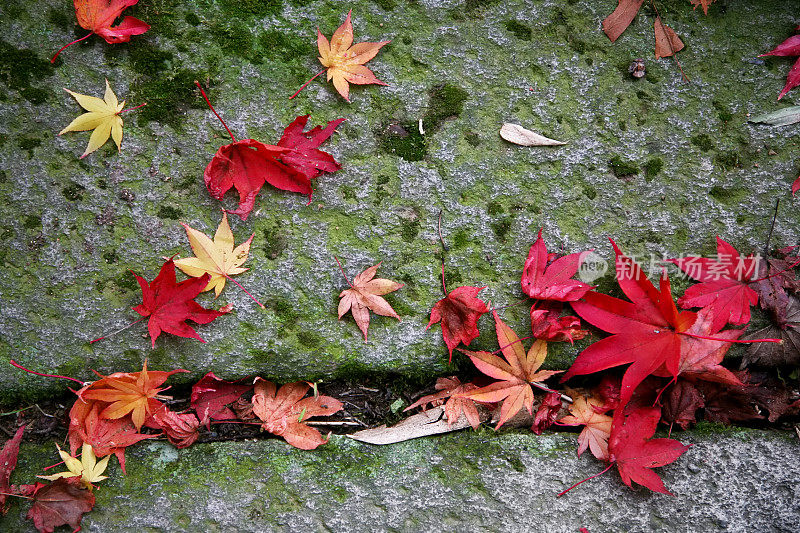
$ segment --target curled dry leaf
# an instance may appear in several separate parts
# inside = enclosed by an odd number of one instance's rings
[[[789,125],[800,122],[800,106],[791,106],[775,111],[761,114],[748,118],[748,122],[753,123],[760,123],[775,126],[782,126]]]
[[[169,441],[179,449],[187,447],[194,443],[199,437],[200,420],[194,414],[190,413],[181,414],[170,411],[165,405],[153,415],[154,422],[165,432]]]
[[[510,123],[504,123],[500,130],[500,136],[505,140],[514,144],[525,146],[558,146],[565,145],[566,143],[545,137],[519,125]]]
[[[451,425],[445,413],[445,408],[440,406],[411,416],[391,427],[383,425],[349,434],[348,437],[361,442],[379,445],[391,444],[416,438],[446,433],[470,427],[472,423],[465,417],[460,417]],[[479,406],[480,421],[486,421],[490,419],[489,411],[485,408]]]

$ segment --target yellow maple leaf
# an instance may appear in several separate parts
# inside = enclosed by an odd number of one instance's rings
[[[66,466],[68,471],[46,476],[42,475],[37,476],[37,477],[53,481],[60,478],[76,477],[80,477],[82,482],[90,491],[93,483],[101,481],[109,477],[101,475],[106,469],[111,455],[106,457],[98,462],[91,444],[84,443],[82,447],[82,452],[80,460],[64,451],[56,444],[60,455]]]
[[[81,115],[75,119],[58,134],[60,135],[72,131],[82,131],[93,130],[87,147],[81,158],[85,157],[103,145],[111,135],[119,150],[121,149],[123,119],[118,115],[124,110],[125,100],[120,103],[106,79],[106,89],[103,99],[76,93],[68,89],[64,89],[88,112]]]
[[[213,240],[201,232],[183,223],[193,251],[196,257],[174,260],[175,265],[190,277],[200,277],[207,273],[211,276],[208,284],[203,291],[209,291],[213,289],[218,297],[230,276],[242,273],[249,269],[240,267],[248,257],[251,243],[255,234],[251,235],[247,241],[234,248],[234,238],[225,213],[223,213],[223,218],[217,229]]]
[[[318,40],[319,60],[327,69],[327,80],[332,81],[337,91],[349,102],[349,83],[360,84],[372,84],[387,85],[376,77],[364,64],[376,56],[379,50],[391,41],[373,42],[364,42],[353,45],[353,29],[351,21],[351,13],[349,11],[345,21],[334,33],[330,41],[318,30]]]

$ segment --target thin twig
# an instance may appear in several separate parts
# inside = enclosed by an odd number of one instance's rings
[[[359,426],[360,424],[356,422],[346,421],[312,421],[308,420],[304,422],[309,425],[326,426]]]
[[[90,341],[90,344],[92,344],[101,340],[102,340],[126,330],[136,324],[142,321],[145,317],[141,317],[141,318],[117,330]]]
[[[764,247],[764,257],[766,258],[769,254],[769,243],[770,243],[777,217],[780,202],[780,198],[776,199],[774,212],[772,222],[767,237]]]

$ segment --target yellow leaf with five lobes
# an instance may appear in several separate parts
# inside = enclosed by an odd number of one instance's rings
[[[80,477],[83,484],[91,490],[92,484],[106,479],[108,476],[101,475],[106,469],[111,455],[106,457],[98,462],[91,444],[84,443],[82,448],[81,460],[73,457],[56,445],[68,471],[46,476],[39,475],[38,477],[53,481],[60,478],[75,477]]]
[[[190,277],[200,277],[206,273],[210,274],[210,281],[203,291],[215,290],[215,294],[218,298],[225,285],[227,277],[245,272],[248,268],[240,268],[248,256],[253,235],[245,242],[234,248],[234,238],[225,213],[223,213],[223,218],[214,236],[213,240],[201,232],[192,228],[186,224],[182,224],[185,229],[193,251],[196,257],[174,260],[175,265]]]
[[[123,134],[122,130],[123,120],[119,115],[123,109],[126,101],[119,103],[107,80],[105,94],[103,99],[76,93],[65,88],[87,112],[73,120],[68,126],[61,131],[59,135],[71,131],[82,131],[93,130],[87,147],[81,158],[85,157],[102,146],[111,135],[119,150]]]

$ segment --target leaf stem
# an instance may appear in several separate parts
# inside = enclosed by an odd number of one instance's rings
[[[117,114],[119,114],[126,113],[138,109],[147,105],[147,102],[145,102],[135,107],[131,108],[124,109]]]
[[[439,237],[443,250],[443,252],[447,252],[450,250],[449,249],[445,243],[442,236],[441,225],[443,211],[441,210],[440,209],[438,216],[438,233]]]
[[[444,263],[443,260],[441,264],[442,280],[442,286],[445,297],[446,296],[448,295],[446,288],[445,279],[444,267]]]
[[[355,288],[349,280],[344,272],[343,268],[338,258],[334,255],[334,258],[339,266],[340,270],[348,284],[351,288],[355,289]]]
[[[94,34],[94,32],[90,32],[89,34],[79,39],[73,41],[59,49],[54,56],[53,56],[50,61],[52,65],[56,60],[62,51],[74,44],[75,44],[84,40],[88,38],[92,35]]]
[[[324,69],[315,75],[301,86],[293,95],[289,97],[290,100],[295,98],[308,84],[319,76],[323,73],[327,71]]]
[[[194,82],[200,91],[204,99],[209,107],[212,111],[217,117],[225,128],[229,134],[234,143],[237,142],[236,139],[227,125],[221,117],[216,111],[199,82],[200,81],[194,80]]]
[[[800,259],[799,259],[784,269],[780,271],[758,279],[752,281],[747,283],[753,283],[767,280],[774,277],[778,276],[792,269],[800,263]]]
[[[125,330],[142,321],[145,317],[141,317],[141,318],[117,330],[90,341],[90,345],[106,338],[117,334]]]
[[[593,479],[603,474],[609,470],[615,463],[610,463],[609,466],[599,473],[584,479],[576,483],[567,489],[558,494],[557,498],[565,494],[569,491],[586,481]]]
[[[22,494],[17,494],[5,492],[0,492],[0,495],[11,496],[13,496],[31,500],[35,499],[34,498],[26,496],[20,495]]]
[[[246,294],[256,303],[262,308],[266,307],[259,301],[249,292],[237,281],[235,280],[227,274],[224,274],[225,278],[237,285],[242,291]]]
[[[13,360],[10,360],[9,363],[13,366],[26,372],[36,375],[44,377],[50,377],[70,380],[79,383],[83,386],[84,382],[79,380],[75,378],[70,377],[61,375],[48,374],[36,372],[26,368],[21,365]]]
[[[686,332],[682,332],[679,334],[685,335],[689,337],[700,339],[707,340],[730,343],[744,344],[748,344],[762,342],[769,342],[774,343],[783,344],[784,340],[772,338],[756,339],[747,340],[735,339],[723,339],[712,337],[688,333]]]

